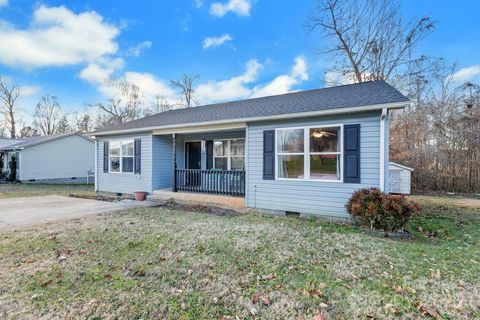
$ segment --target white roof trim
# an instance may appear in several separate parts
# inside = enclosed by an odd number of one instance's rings
[[[218,124],[223,124],[245,122],[254,122],[272,120],[292,119],[297,118],[316,116],[331,115],[352,113],[368,111],[381,110],[385,108],[392,109],[404,108],[410,102],[398,102],[396,103],[380,104],[357,107],[337,108],[333,109],[303,112],[267,116],[233,119],[220,120],[195,123],[188,123],[165,126],[158,126],[138,128],[115,130],[93,133],[89,136],[100,136],[120,134],[142,132],[151,131],[159,129],[179,128],[204,126]]]
[[[415,169],[405,166],[404,166],[400,164],[393,162],[389,162],[389,166],[390,165],[401,168],[402,169],[408,170],[413,172],[414,170]]]
[[[198,133],[205,132],[220,131],[236,129],[242,129],[246,128],[246,122],[240,122],[238,123],[232,123],[222,124],[203,126],[192,126],[177,128],[172,128],[158,129],[153,131],[153,135],[169,134],[174,133],[182,134],[183,133]]]

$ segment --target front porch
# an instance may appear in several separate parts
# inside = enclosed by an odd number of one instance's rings
[[[244,201],[246,184],[245,159],[245,127],[239,125],[229,128],[192,128],[186,132],[164,132],[154,132],[153,139],[153,162],[154,166],[153,175],[154,196],[176,198],[171,195],[176,193],[181,194],[178,198],[190,197],[216,203],[222,197],[221,203],[225,202],[232,203],[238,202],[238,206],[244,206]],[[222,199],[226,197],[231,199],[227,201]],[[203,196],[197,196],[192,194],[203,194]],[[231,200],[235,198],[239,200]]]

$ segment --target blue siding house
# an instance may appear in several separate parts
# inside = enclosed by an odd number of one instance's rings
[[[352,193],[359,188],[376,187],[388,193],[389,110],[403,108],[409,100],[383,80],[362,83],[196,107],[173,110],[98,130],[92,133],[96,141],[96,176],[95,183],[97,191],[127,194],[142,190],[154,194],[163,190],[188,194],[222,195],[242,199],[245,207],[277,212],[292,212],[341,218],[349,218],[345,205]]]

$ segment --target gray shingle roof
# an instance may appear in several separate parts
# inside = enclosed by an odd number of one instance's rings
[[[54,140],[73,135],[79,135],[87,139],[89,139],[88,137],[81,135],[77,133],[67,133],[65,134],[50,135],[40,136],[32,136],[24,138],[20,140],[14,140],[15,142],[14,144],[10,144],[6,146],[2,147],[0,147],[0,151],[3,150],[8,150],[19,149],[39,144],[49,141]]]
[[[0,138],[0,149],[17,143],[22,141],[23,140],[12,139]]]
[[[303,91],[273,96],[243,100],[241,101],[221,103],[185,109],[177,109],[131,121],[126,123],[102,128],[91,134],[106,132],[177,125],[194,125],[195,123],[214,122],[220,123],[229,120],[255,118],[307,112],[385,104],[405,102],[409,100],[397,90],[384,81],[374,81],[363,83],[339,86],[313,90]]]

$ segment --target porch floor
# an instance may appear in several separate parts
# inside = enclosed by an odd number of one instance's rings
[[[160,200],[164,201],[167,200],[172,199],[177,202],[190,204],[209,205],[236,210],[237,211],[247,211],[245,204],[245,197],[238,197],[218,195],[196,193],[184,192],[180,191],[176,192],[172,192],[171,189],[162,189],[160,190],[154,190],[151,198],[155,200]]]

